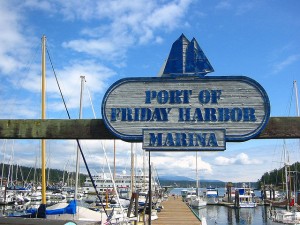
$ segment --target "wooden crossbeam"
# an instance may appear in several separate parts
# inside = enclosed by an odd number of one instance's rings
[[[44,120],[38,119],[28,119],[24,120],[0,120],[0,139],[119,139],[111,134],[107,128],[106,128],[102,119],[74,119],[70,120],[66,119],[48,119]],[[285,138],[289,139],[296,138],[300,138],[300,117],[271,117],[266,127],[256,139],[278,139]]]

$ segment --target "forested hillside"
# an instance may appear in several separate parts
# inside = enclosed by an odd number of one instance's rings
[[[9,181],[8,183],[14,182],[13,183],[15,184],[22,185],[25,183],[39,183],[41,180],[41,168],[25,167],[25,166],[2,164],[1,162],[0,167],[0,176],[2,176],[2,169],[3,171],[3,180],[4,182]],[[69,186],[74,186],[75,182],[75,172],[61,171],[63,170],[53,169],[46,169],[46,179],[48,184],[50,185],[61,182],[61,183],[65,183]],[[80,182],[82,185],[85,180],[86,175],[82,174],[80,174]]]
[[[267,172],[262,175],[261,179],[258,180],[258,184],[259,188],[263,185],[273,185],[279,189],[283,189],[282,188],[285,183],[285,171],[284,167],[283,167],[279,169],[275,169],[270,172]],[[298,162],[296,162],[288,167],[287,169],[288,173],[288,179],[290,183],[291,187],[294,187],[294,183],[297,184],[296,187],[299,187],[300,182],[300,177],[298,174],[299,171],[300,173],[300,163]]]

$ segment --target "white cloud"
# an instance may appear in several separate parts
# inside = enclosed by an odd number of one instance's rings
[[[295,54],[288,56],[288,57],[279,63],[276,63],[273,67],[273,73],[275,74],[280,72],[290,65],[294,63],[295,62],[299,61],[300,57],[300,54]]]
[[[246,13],[254,8],[254,6],[258,4],[258,2],[252,3],[254,2],[248,2],[250,1],[245,2],[229,0],[224,0],[222,1],[221,1],[214,7],[218,10],[233,10],[235,11],[235,15],[240,16],[238,15],[242,15]]]
[[[214,7],[217,9],[222,10],[227,9],[225,10],[230,9],[232,8],[231,2],[230,4],[230,1],[226,0],[225,1],[221,1]]]
[[[90,55],[95,56],[103,60],[114,60],[118,59],[120,60],[124,60],[125,51],[124,47],[127,48],[128,42],[128,38],[127,40],[125,37],[119,40],[113,40],[117,38],[109,39],[111,38],[89,39],[81,39],[73,40],[68,42],[64,42],[62,45],[63,47],[72,49],[76,51],[81,53],[85,53]]]
[[[159,168],[159,175],[173,175],[184,176],[189,177],[195,179],[196,171],[196,164],[195,153],[191,152],[151,152],[151,162],[155,168]],[[93,165],[99,171],[101,167],[99,157],[102,158],[101,161],[104,166],[104,163],[107,171],[107,167],[104,161],[104,157],[103,153],[102,144],[103,142],[106,153],[108,157],[111,168],[113,167],[113,150],[114,148],[112,140],[99,141],[97,140],[93,141],[89,140],[90,141],[82,141],[82,146],[85,152],[88,157],[88,163]],[[116,140],[116,164],[119,170],[130,170],[131,162],[131,143],[125,142],[120,140]],[[149,153],[142,150],[142,143],[133,143],[133,149],[135,156],[135,167],[138,169],[142,169],[145,162],[146,169],[149,163],[148,159]],[[206,175],[210,176],[213,172],[213,169],[210,163],[206,162],[198,153],[198,165],[199,175],[202,177]],[[143,154],[145,154],[145,161],[143,163],[144,158]],[[175,153],[176,157],[173,157]]]
[[[57,3],[59,6],[59,10],[66,20],[88,20],[98,16],[95,12],[95,10],[97,7],[97,2],[99,1],[85,0],[74,0],[68,1],[70,0],[64,1],[60,1],[58,0]]]
[[[0,111],[0,118],[3,119],[8,119],[27,118],[31,118],[29,119],[36,118],[40,118],[41,116],[41,112],[37,105],[33,106],[32,107],[33,103],[29,97],[25,97],[17,99],[17,97],[15,96],[10,96],[10,98],[6,99],[0,99],[0,105],[6,107],[3,107]],[[21,97],[23,96],[18,96]]]
[[[196,172],[196,161],[195,156],[187,156],[179,157],[179,153],[175,153],[176,157],[175,158],[173,154],[169,156],[166,155],[162,156],[153,156],[152,155],[151,160],[157,168],[158,167],[163,174],[175,174],[177,175],[189,177],[195,179]],[[198,165],[199,175],[200,173],[202,177],[203,175],[204,174],[209,175],[207,174],[211,175],[213,172],[211,165],[207,162],[203,161],[203,159],[202,158],[198,156]]]
[[[190,3],[190,0],[173,1],[165,3],[164,2],[142,1],[132,1],[118,0],[120,1],[99,2],[96,8],[93,4],[89,4],[90,8],[90,17],[96,18],[101,26],[89,28],[83,28],[81,34],[84,35],[88,35],[89,39],[83,38],[76,39],[63,43],[64,47],[73,49],[75,51],[100,57],[102,59],[119,61],[123,59],[128,48],[136,44],[144,44],[153,41],[157,43],[162,43],[162,36],[155,34],[162,31],[169,31],[179,26],[183,26],[182,21]],[[79,15],[79,11],[81,14],[81,8],[75,8],[76,4],[71,6],[69,3],[64,3],[64,6],[69,9],[72,7],[72,10],[68,10],[68,14]],[[104,27],[102,21],[105,20],[106,24]]]
[[[127,49],[137,44],[144,44],[152,41],[155,43],[163,43],[163,38],[161,35],[161,31],[167,32],[179,26],[183,26],[183,19],[191,2],[190,0],[158,1],[143,1],[137,0],[129,1],[125,0],[111,1],[92,1],[88,0],[82,1],[47,1],[27,0],[19,4],[18,8],[11,3],[5,1],[1,1],[0,6],[0,12],[2,16],[2,20],[0,21],[1,35],[0,39],[1,43],[0,50],[0,71],[7,73],[23,68],[28,61],[31,47],[28,43],[33,43],[38,40],[28,41],[28,37],[32,39],[32,30],[30,35],[26,35],[29,31],[25,31],[26,17],[26,10],[36,13],[42,13],[46,11],[49,18],[57,17],[63,20],[68,20],[83,21],[81,35],[83,36],[63,43],[63,47],[72,49],[77,52],[83,53],[97,57],[102,60],[113,61],[117,66],[124,65],[124,61]],[[89,23],[92,19],[93,23]]]
[[[171,30],[175,28],[184,16],[184,14],[186,11],[190,3],[190,1],[174,1],[163,5],[157,4],[149,13],[145,19],[143,23],[153,29],[156,28],[166,28]]]
[[[163,42],[163,38],[159,36],[157,36],[155,40],[156,43],[160,43],[159,44]]]
[[[235,156],[236,157],[229,158],[221,156],[216,157],[215,162],[216,165],[224,166],[236,164],[237,165],[246,165],[255,164],[259,164],[263,163],[259,160],[254,159],[250,159],[248,155],[244,153],[241,153]]]
[[[67,100],[67,104],[68,108],[78,108],[79,104],[81,80],[80,76],[85,76],[86,84],[91,95],[93,98],[93,94],[98,93],[103,93],[107,88],[106,82],[111,76],[115,75],[115,72],[105,66],[102,65],[91,60],[87,61],[74,62],[70,65],[56,71],[56,75],[58,76],[58,81],[61,88],[64,96]],[[49,70],[49,74],[51,73],[47,79],[47,93],[52,101],[55,101],[49,103],[49,108],[55,111],[63,109],[63,104],[56,104],[55,99],[61,102],[60,98],[59,91],[55,78],[52,74],[53,72]],[[36,73],[36,75],[32,75],[23,79],[21,82],[23,88],[29,91],[33,92],[40,93],[40,75]],[[88,96],[87,89],[85,92],[86,96]]]
[[[36,9],[45,11],[50,12],[54,10],[55,8],[55,6],[53,2],[45,0],[26,0],[22,2],[22,6],[31,9]]]
[[[21,14],[14,5],[10,5],[8,1],[0,1],[0,15],[1,13],[0,28],[1,32],[0,39],[0,72],[7,74],[16,71],[24,66],[24,62],[28,53],[28,49],[29,45],[26,36],[25,31],[22,27],[23,18]]]
[[[254,6],[258,4],[257,2],[255,3],[247,1],[248,2],[244,2],[240,4],[237,6],[236,15],[242,15],[248,12],[249,11],[251,11],[254,7]]]

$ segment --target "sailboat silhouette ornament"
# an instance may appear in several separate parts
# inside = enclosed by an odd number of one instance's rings
[[[194,37],[190,42],[183,33],[173,44],[162,74],[162,77],[171,76],[177,76],[181,75],[190,76],[198,76],[202,77],[208,73],[215,71]]]

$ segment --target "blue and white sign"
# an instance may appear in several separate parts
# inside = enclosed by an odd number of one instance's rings
[[[110,87],[103,98],[102,109],[103,120],[108,129],[116,136],[126,141],[143,141],[143,148],[151,150],[224,150],[226,141],[246,141],[258,135],[263,129],[267,123],[270,115],[270,105],[268,97],[264,89],[254,80],[244,76],[222,76],[218,77],[179,77],[127,78],[119,80]]]
[[[182,129],[143,129],[143,149],[152,151],[157,150],[159,151],[164,150],[168,150],[172,151],[177,150],[199,150],[216,151],[225,150],[225,129]]]

